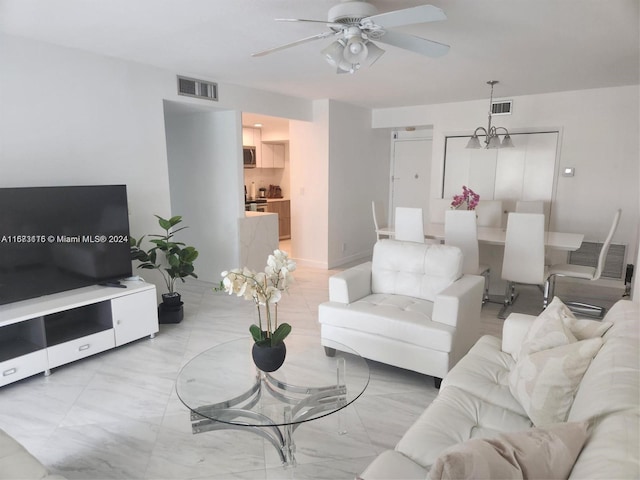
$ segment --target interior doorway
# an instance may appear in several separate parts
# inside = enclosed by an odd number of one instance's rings
[[[389,225],[393,225],[394,219],[394,212],[396,207],[413,207],[422,208],[425,224],[429,223],[429,200],[431,196],[431,183],[430,179],[432,159],[432,138],[394,138],[392,145],[392,159],[390,188]]]

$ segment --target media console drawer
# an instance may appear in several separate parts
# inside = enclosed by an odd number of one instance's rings
[[[16,381],[23,379],[41,372],[47,370],[47,352],[44,348],[36,351],[0,362],[0,387]]]
[[[54,368],[74,361],[83,358],[114,348],[115,344],[114,329],[109,329],[97,333],[79,338],[47,348],[48,364],[49,368]]]

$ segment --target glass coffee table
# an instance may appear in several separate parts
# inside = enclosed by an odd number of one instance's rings
[[[356,400],[365,390],[369,382],[369,369],[365,360],[347,346],[340,346],[334,357],[327,357],[317,337],[293,334],[288,336],[285,342],[287,349],[284,365],[276,372],[264,373],[256,368],[251,357],[252,339],[248,337],[217,345],[197,355],[183,367],[177,378],[176,389],[179,398],[191,412],[192,430],[193,434],[224,429],[239,429],[253,432],[268,440],[277,450],[284,465],[295,464],[295,446],[293,435],[296,428],[304,423],[336,413]],[[337,430],[343,430],[341,424]]]

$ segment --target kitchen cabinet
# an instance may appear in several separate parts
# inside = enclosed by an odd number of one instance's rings
[[[281,143],[270,143],[262,142],[262,168],[285,168],[285,144]]]
[[[261,144],[261,132],[259,129],[247,127],[243,127],[242,131],[243,137],[243,146],[254,146],[259,147]]]
[[[243,127],[242,132],[243,142],[243,146],[256,146],[256,167],[261,169],[262,165],[262,152],[261,131],[260,129],[247,127]]]
[[[278,214],[279,238],[281,240],[291,238],[291,225],[290,200],[269,200],[267,204],[267,212]]]

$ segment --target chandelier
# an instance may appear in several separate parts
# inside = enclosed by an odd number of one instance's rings
[[[491,91],[488,115],[488,128],[480,127],[476,128],[466,147],[466,148],[477,149],[482,148],[478,136],[478,132],[482,132],[485,136],[484,142],[486,149],[493,149],[514,147],[509,133],[507,129],[503,127],[492,126],[492,109],[493,89],[495,84],[500,83],[494,79],[486,83],[491,86]],[[500,141],[498,130],[505,131],[499,134],[504,134],[504,139]]]

